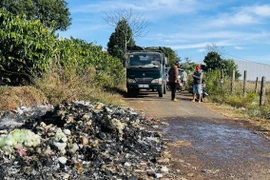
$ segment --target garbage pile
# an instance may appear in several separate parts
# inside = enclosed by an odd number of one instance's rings
[[[100,179],[104,180],[109,179],[127,179],[131,180],[141,179],[156,178],[161,177],[167,171],[166,167],[159,165],[158,160],[164,148],[164,143],[159,132],[150,130],[156,124],[149,119],[140,115],[133,109],[110,105],[105,105],[98,102],[86,102],[79,101],[75,102],[64,102],[47,111],[38,117],[29,116],[21,126],[3,129],[0,130],[0,179],[10,180],[11,179],[44,179],[48,180],[57,179]]]
[[[25,122],[26,120],[31,118],[32,119],[39,117],[45,114],[48,110],[52,110],[53,108],[53,106],[49,104],[44,104],[46,105],[33,105],[28,107],[24,106],[18,107],[16,109],[6,112],[0,112],[0,130],[7,129],[12,129],[17,127],[21,127]]]

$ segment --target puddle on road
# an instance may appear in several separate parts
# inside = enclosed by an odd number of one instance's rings
[[[199,120],[200,121],[195,120],[179,119],[177,120],[172,120],[168,121],[169,126],[164,129],[165,134],[167,134],[169,138],[174,141],[178,140],[182,140],[191,142],[191,147],[181,147],[181,154],[186,155],[196,154],[196,157],[206,159],[212,162],[212,163],[221,165],[226,161],[243,161],[241,162],[250,161],[270,162],[270,144],[268,140],[261,136],[239,126],[229,124],[224,124]]]

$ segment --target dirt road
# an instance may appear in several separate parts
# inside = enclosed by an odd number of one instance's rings
[[[171,158],[170,169],[175,174],[168,179],[177,179],[181,180],[190,179],[195,180],[199,179],[216,180],[224,179],[225,180],[270,180],[270,141],[260,134],[256,133],[245,121],[236,121],[225,116],[210,109],[203,103],[194,103],[190,102],[191,98],[190,94],[177,94],[178,102],[174,102],[170,101],[170,91],[163,98],[159,98],[156,92],[145,91],[136,98],[125,98],[129,106],[143,112],[148,116],[160,119],[163,123],[162,130],[166,138],[168,138],[168,146],[173,158]]]

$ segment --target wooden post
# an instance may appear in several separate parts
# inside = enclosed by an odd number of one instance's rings
[[[243,86],[243,97],[246,97],[246,91],[247,77],[247,72],[245,69],[244,73]]]
[[[258,90],[258,77],[256,78],[255,87],[255,94],[257,94]]]
[[[224,81],[224,71],[225,70],[221,69],[221,76],[220,83],[221,89],[223,89]]]
[[[264,105],[265,90],[265,83],[266,79],[265,76],[263,76],[261,81],[261,85],[260,98],[260,104],[259,102],[260,106]]]
[[[234,88],[235,78],[235,71],[234,69],[232,73],[231,84],[231,94],[235,93],[234,92]]]

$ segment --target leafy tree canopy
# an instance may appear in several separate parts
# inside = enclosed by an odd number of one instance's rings
[[[238,68],[233,59],[222,59],[220,55],[220,54],[215,51],[210,51],[205,57],[204,61],[205,65],[202,66],[202,69],[207,72],[208,71],[220,70],[223,69],[224,75],[231,78],[233,70],[235,70],[235,77],[236,79],[240,77],[241,75],[238,70]]]
[[[109,54],[122,60],[124,65],[124,63],[126,50],[128,45],[130,46],[135,45],[135,42],[132,37],[132,31],[127,22],[125,19],[122,19],[117,25],[116,29],[115,27],[115,32],[112,33],[110,37],[109,41],[107,45],[107,50]]]
[[[29,20],[36,20],[38,19],[46,26],[55,30],[62,30],[62,31],[67,29],[67,27],[71,25],[71,19],[69,10],[67,7],[67,3],[63,0],[1,0],[0,3],[0,8],[6,8],[7,10],[15,15],[24,14],[26,19]]]
[[[232,73],[234,69],[235,71],[235,79],[238,79],[241,75],[238,69],[237,63],[236,65],[233,59],[224,59],[223,61],[225,69],[224,67],[225,72],[224,70],[224,72],[226,76],[231,77],[232,77]]]
[[[180,60],[180,56],[179,58],[177,52],[172,49],[173,48],[167,47],[163,47],[164,50],[168,57],[168,66],[170,66],[175,63],[176,60]]]
[[[220,54],[215,51],[210,51],[205,57],[203,62],[206,63],[204,64],[206,65],[201,68],[205,71],[220,69],[223,68],[223,62],[221,58]]]

